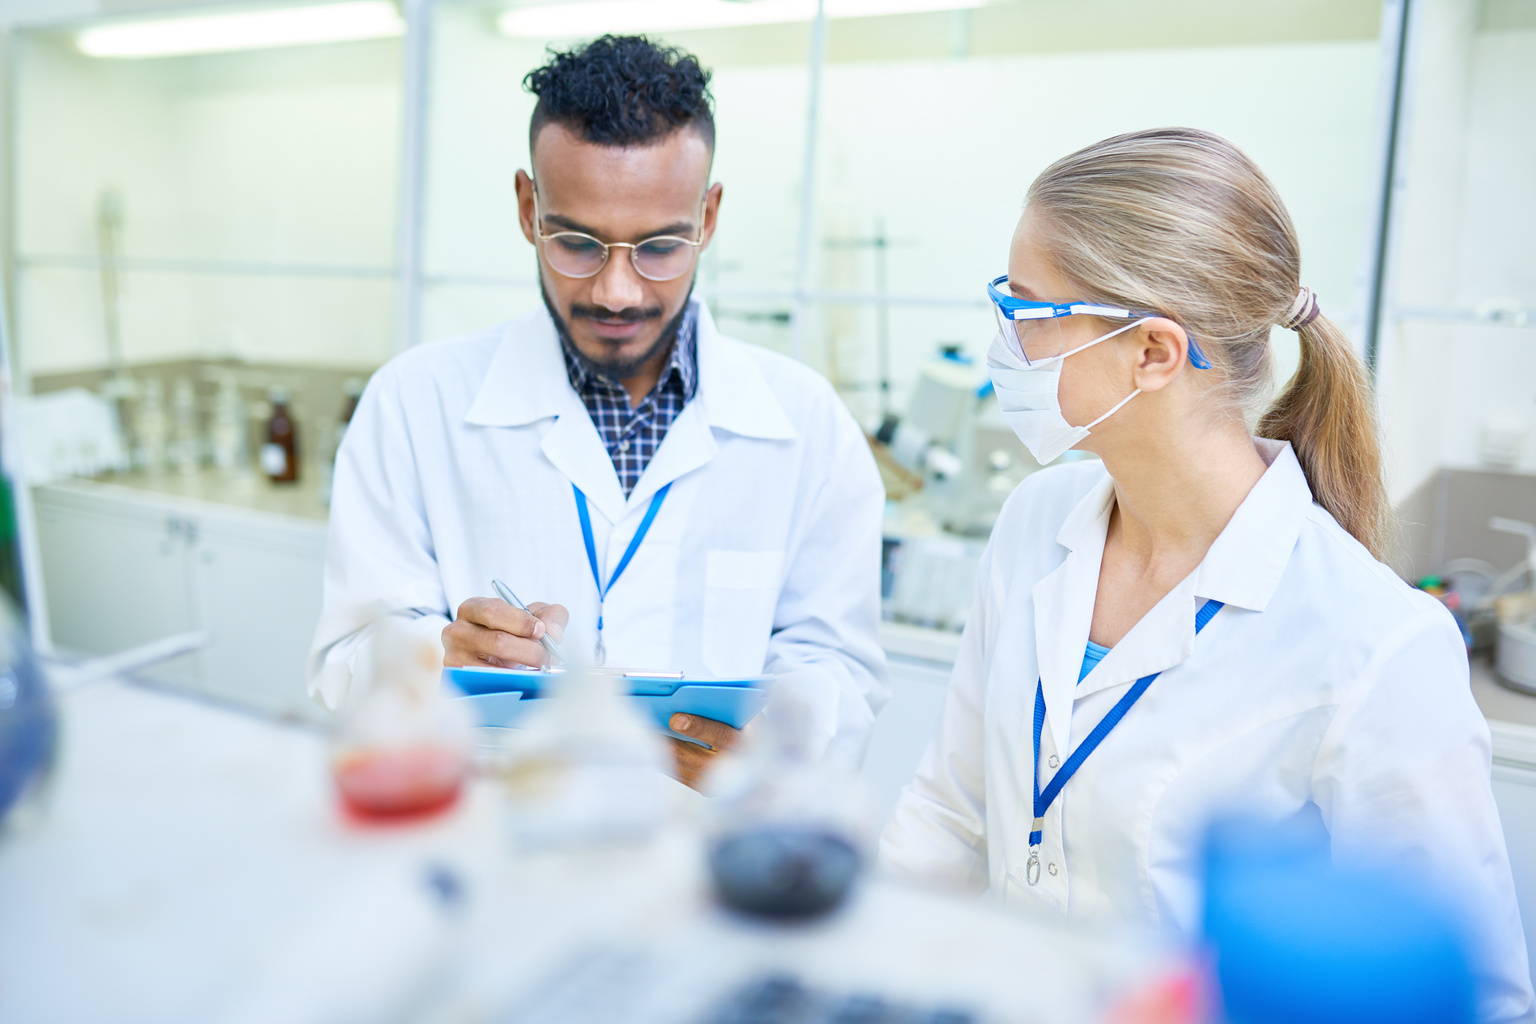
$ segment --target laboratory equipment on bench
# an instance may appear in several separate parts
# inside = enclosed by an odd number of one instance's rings
[[[708,844],[708,862],[717,899],[734,909],[769,918],[806,918],[826,914],[842,904],[872,855],[873,821],[858,777],[838,760],[818,756],[812,748],[812,717],[808,705],[798,698],[791,683],[775,689],[764,715],[742,752],[714,768],[709,783],[712,822]]]
[[[1498,678],[1508,687],[1529,693],[1536,693],[1536,524],[1495,516],[1489,523],[1492,530],[1524,536],[1527,541],[1527,557],[1495,580],[1492,589],[1498,620],[1498,635],[1495,653],[1495,666]],[[1512,586],[1523,577],[1530,581],[1526,589],[1515,591]]]
[[[323,442],[319,462],[320,481],[319,494],[321,501],[328,505],[331,498],[336,457],[364,389],[364,382],[359,378],[348,378],[343,384],[343,402],[340,414],[329,439]]]
[[[223,474],[235,476],[247,471],[247,433],[244,407],[237,378],[232,372],[224,371],[216,377],[217,390],[212,413],[209,434],[211,455],[214,466]]]
[[[261,449],[260,456],[261,466],[268,479],[275,483],[287,483],[296,482],[298,478],[298,446],[295,425],[288,407],[289,398],[287,390],[278,386],[269,390],[268,398],[271,410],[266,426],[266,440]]]
[[[167,464],[169,436],[169,422],[166,410],[163,382],[159,378],[151,377],[144,381],[138,402],[135,420],[137,445],[133,462],[151,476],[158,476],[164,472]]]
[[[190,379],[183,377],[175,381],[172,390],[172,429],[170,447],[172,463],[180,474],[186,476],[195,475],[200,468],[202,444],[198,429],[197,403],[194,385]]]
[[[920,369],[904,417],[887,416],[876,434],[877,454],[885,455],[920,480],[921,497],[931,515],[947,532],[985,537],[1007,497],[1028,472],[1038,468],[1001,417],[986,376],[954,345],[947,345]]]
[[[473,728],[464,708],[444,693],[440,684],[441,654],[430,638],[411,632],[408,623],[389,617],[376,624],[371,673],[359,698],[345,713],[332,741],[331,764],[336,787],[344,808],[361,819],[404,818],[429,815],[456,803],[472,764]]]

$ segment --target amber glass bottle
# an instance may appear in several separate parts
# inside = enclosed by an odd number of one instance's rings
[[[290,483],[298,480],[298,450],[295,426],[288,407],[288,394],[284,388],[272,388],[268,395],[271,411],[266,430],[266,442],[261,449],[260,460],[262,470],[270,480],[276,483]]]

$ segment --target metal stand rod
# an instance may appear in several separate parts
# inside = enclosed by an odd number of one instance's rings
[[[809,306],[806,297],[809,287],[811,254],[814,229],[815,195],[821,80],[825,62],[826,34],[825,0],[818,0],[816,13],[812,28],[804,154],[801,181],[800,210],[791,347],[791,356],[804,360],[806,322]]]
[[[433,0],[403,0],[402,9],[406,22],[406,32],[403,43],[400,190],[397,232],[396,289],[396,327],[395,350],[401,352],[420,341],[421,321],[421,272],[425,194],[425,175]]]
[[[1388,0],[1383,18],[1383,49],[1386,55],[1386,69],[1388,104],[1378,208],[1374,228],[1373,250],[1368,269],[1364,360],[1368,370],[1374,379],[1378,368],[1389,262],[1394,199],[1406,75],[1406,58],[1410,25],[1410,0]]]

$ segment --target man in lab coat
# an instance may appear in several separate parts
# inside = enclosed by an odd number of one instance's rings
[[[336,463],[323,609],[310,662],[310,693],[328,707],[339,708],[368,674],[372,632],[383,615],[408,618],[443,643],[446,665],[539,665],[545,631],[560,639],[569,658],[719,677],[770,673],[811,707],[816,739],[830,754],[857,763],[885,691],[878,639],[881,483],[862,433],[827,381],[797,362],[720,335],[705,305],[690,295],[698,257],[714,233],[723,188],[708,183],[715,139],[707,74],[692,57],[636,37],[607,37],[554,57],[524,81],[539,98],[530,129],[533,176],[518,170],[515,181],[523,234],[535,246],[544,307],[489,332],[409,350],[375,373],[357,409]],[[709,746],[673,740],[678,778],[695,785],[715,753],[735,742],[734,729],[696,716],[674,716],[671,727]],[[529,616],[492,595],[491,578],[502,579],[531,603]]]

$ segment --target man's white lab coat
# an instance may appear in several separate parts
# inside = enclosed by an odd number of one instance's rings
[[[940,730],[881,838],[880,859],[893,873],[989,890],[1004,901],[1042,906],[1077,919],[1125,919],[1188,933],[1198,928],[1200,853],[1205,825],[1222,812],[1280,822],[1317,805],[1337,857],[1394,862],[1463,910],[1479,942],[1480,1019],[1530,1019],[1532,1003],[1526,948],[1498,813],[1490,790],[1490,732],[1470,693],[1465,648],[1453,618],[1436,600],[1405,585],[1316,505],[1290,445],[1259,441],[1269,467],[1196,570],[1150,611],[1079,684],[1113,498],[1112,482],[1100,462],[1062,466],[1029,477],[1003,509],[980,567],[976,598],[951,679]],[[1041,786],[1138,677],[1162,673],[1079,769],[1045,814],[1038,884],[1026,876],[1032,815],[1032,722],[1037,680],[1042,680],[1047,714],[1041,741]],[[1226,603],[1197,638],[1194,615],[1207,598]]]
[[[585,549],[572,484],[588,496],[599,567],[607,582],[659,488],[673,484],[648,533],[604,603],[607,664],[721,677],[772,673],[812,703],[821,740],[851,760],[861,758],[874,714],[887,695],[878,633],[883,488],[863,434],[827,381],[798,362],[719,334],[706,307],[698,303],[698,386],[627,500],[586,407],[571,387],[553,322],[543,308],[491,332],[413,349],[390,361],[370,380],[337,457],[322,611],[310,664],[310,693],[330,708],[342,706],[357,674],[366,673],[371,623],[385,613],[415,618],[424,634],[436,636],[467,597],[492,595],[491,578],[504,579],[524,600],[561,603],[571,614],[563,648],[590,656],[596,633],[597,591]]]

